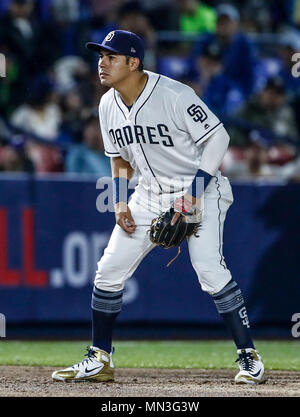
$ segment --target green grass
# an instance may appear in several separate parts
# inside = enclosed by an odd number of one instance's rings
[[[129,341],[114,342],[115,349],[114,360],[116,367],[140,368],[138,367],[174,368],[235,369],[236,351],[231,341]],[[48,342],[32,341],[12,341],[0,340],[0,365],[14,365],[69,366],[82,360],[85,347],[89,344],[81,341],[60,342],[52,341]],[[300,370],[299,341],[258,341],[255,345],[262,355],[267,369],[286,370]]]

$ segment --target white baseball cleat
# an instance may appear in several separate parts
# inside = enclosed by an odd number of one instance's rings
[[[235,382],[238,384],[259,384],[265,382],[266,378],[264,372],[264,365],[258,351],[252,348],[245,349],[237,349],[238,357],[237,361],[240,369],[239,373],[235,377]]]
[[[53,380],[58,381],[62,381],[66,382],[71,381],[77,382],[82,381],[95,381],[99,382],[114,381],[114,365],[112,359],[112,353],[108,354],[108,353],[96,347],[91,346],[87,348],[88,353],[84,355],[88,357],[80,362],[70,367],[60,370],[53,372],[52,376]]]

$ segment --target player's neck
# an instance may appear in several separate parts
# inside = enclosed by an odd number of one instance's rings
[[[145,72],[136,74],[126,79],[125,81],[114,87],[119,93],[121,95],[122,99],[127,106],[132,106],[143,90],[144,89],[148,79],[148,75]]]

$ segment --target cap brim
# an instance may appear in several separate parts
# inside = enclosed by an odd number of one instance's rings
[[[100,53],[102,49],[117,53],[119,53],[118,51],[113,48],[109,47],[105,45],[99,44],[93,42],[90,42],[86,43],[85,47],[90,50],[94,52]]]

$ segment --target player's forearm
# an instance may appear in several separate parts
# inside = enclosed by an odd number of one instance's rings
[[[114,157],[116,158],[111,158],[111,162],[112,178],[123,178],[128,179],[128,181],[132,178],[134,171],[130,164],[122,158],[120,157]]]
[[[113,200],[115,208],[116,213],[120,211],[123,212],[127,210],[128,196],[128,192],[129,182],[133,174],[133,170],[129,163],[120,157],[116,157],[111,159],[111,165],[113,184]]]

